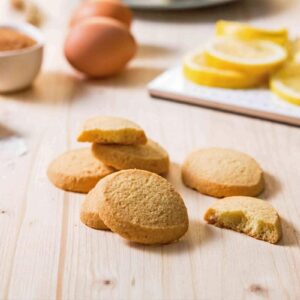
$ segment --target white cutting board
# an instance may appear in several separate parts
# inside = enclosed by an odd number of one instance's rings
[[[300,106],[293,105],[279,99],[265,87],[250,89],[238,90],[218,88],[213,88],[197,85],[186,80],[183,75],[180,67],[176,67],[165,72],[152,81],[148,86],[149,93],[153,96],[166,99],[189,103],[201,106],[223,110],[235,113],[239,113],[247,115],[284,123],[300,126]]]

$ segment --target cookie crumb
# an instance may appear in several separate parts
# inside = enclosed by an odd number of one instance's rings
[[[13,7],[18,10],[23,10],[25,6],[25,1],[23,0],[11,0],[10,2]]]
[[[265,297],[268,293],[268,290],[262,286],[258,284],[251,284],[249,287],[249,291],[253,293],[258,294],[265,295]]]
[[[41,24],[42,20],[42,16],[41,12],[39,8],[36,4],[32,2],[28,2],[25,7],[25,15],[26,21],[32,24],[33,25],[38,26]]]
[[[110,287],[114,287],[115,285],[115,284],[114,280],[110,279],[105,279],[101,281],[101,283],[103,286]]]

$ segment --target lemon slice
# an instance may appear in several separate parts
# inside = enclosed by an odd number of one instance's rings
[[[247,24],[236,22],[220,20],[216,24],[215,30],[217,36],[224,36],[233,37],[246,40],[259,39],[268,40],[281,45],[286,45],[288,38],[288,31],[284,28],[277,29],[273,30],[254,27]]]
[[[290,41],[288,45],[289,47],[290,56],[291,60],[297,63],[300,63],[300,39],[295,39],[297,40]]]
[[[272,76],[270,80],[270,87],[273,92],[282,99],[294,104],[300,105],[300,63],[296,64],[289,64],[287,65]]]
[[[258,40],[244,41],[232,38],[217,38],[207,45],[205,49],[205,56],[208,64],[211,66],[224,69],[228,69],[247,72],[254,74],[270,73],[279,67],[287,58],[287,51],[282,47],[272,42],[264,40]]]
[[[263,82],[265,78],[261,76],[250,76],[246,73],[237,71],[220,69],[208,66],[206,62],[204,57],[203,52],[195,52],[188,55],[184,58],[183,67],[183,72],[186,78],[191,81],[197,84],[213,87],[230,88],[236,89],[241,88],[249,88],[258,85]]]

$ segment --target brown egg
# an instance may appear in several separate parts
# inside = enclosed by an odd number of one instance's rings
[[[100,16],[105,17],[109,17],[117,20],[125,24],[129,29],[132,19],[132,13],[130,9],[125,5],[121,2],[116,0],[101,0],[99,1],[87,1],[80,4],[78,8],[72,14],[70,22],[70,26],[74,26],[79,22],[87,18],[92,17]]]
[[[136,43],[133,37],[126,27],[121,23],[113,19],[102,17],[96,17],[92,18],[89,18],[81,22],[71,29],[65,41],[65,45],[64,49],[66,58],[73,67],[83,73],[91,77],[104,77],[113,75],[121,71],[130,59],[132,59],[136,51],[137,47]]]

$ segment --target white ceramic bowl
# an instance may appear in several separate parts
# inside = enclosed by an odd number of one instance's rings
[[[7,93],[23,89],[31,85],[31,84],[38,74],[41,67],[43,55],[43,46],[44,42],[43,37],[39,29],[27,23],[0,23],[0,28],[9,28],[23,33],[34,39],[37,43],[32,46],[18,50],[6,51],[0,51],[0,93]]]

